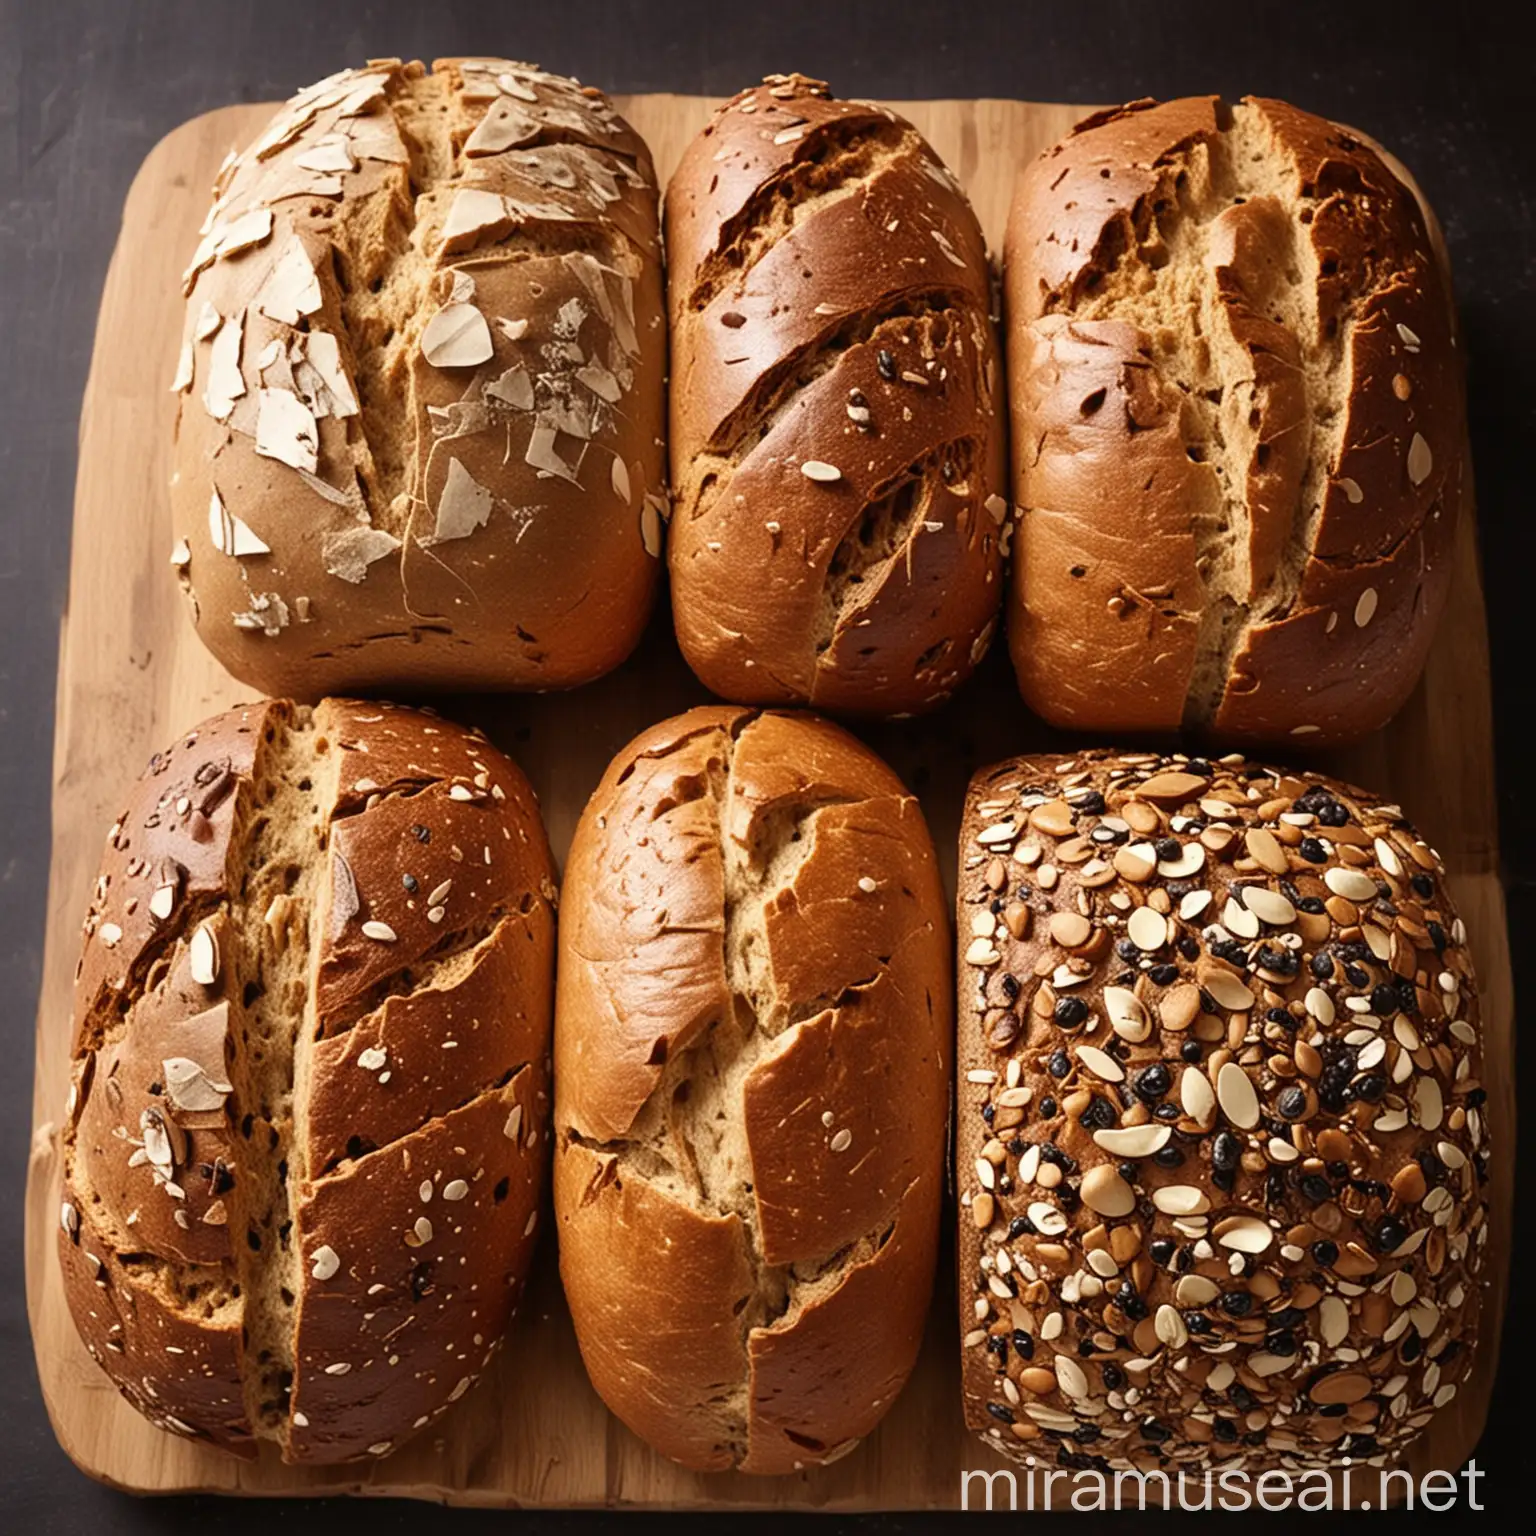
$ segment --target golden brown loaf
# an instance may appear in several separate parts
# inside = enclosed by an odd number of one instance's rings
[[[63,1140],[64,1187],[59,1245],[67,1295],[83,1340],[126,1397],[158,1426],[244,1455],[273,1440],[289,1461],[329,1462],[384,1454],[463,1395],[499,1345],[531,1260],[548,1137],[547,1066],[553,971],[553,867],[532,793],[518,769],[477,734],[395,706],[326,700],[312,711],[267,701],[214,717],[154,758],[110,834],[88,914],[77,984],[74,1077]]]
[[[1455,1394],[1471,1367],[1478,1327],[1487,1165],[1476,980],[1439,860],[1393,805],[1335,781],[1244,762],[1097,751],[1001,763],[974,778],[962,826],[959,895],[961,1077],[957,1145],[966,1418],[999,1449],[1043,1461],[1170,1469],[1373,1461],[1399,1452]]]
[[[893,715],[932,707],[948,697],[987,649],[998,605],[1006,534],[1001,397],[983,235],[959,185],[909,123],[882,106],[831,99],[823,83],[780,75],[729,100],[686,151],[666,193],[672,354],[671,445],[677,508],[670,558],[675,626],[685,656],[708,687],[729,699],[766,704],[805,702],[840,711]]]
[[[176,566],[202,638],[235,676],[265,692],[311,699],[328,690],[396,684],[494,688],[562,688],[594,678],[627,656],[649,614],[662,540],[664,337],[655,179],[647,148],[599,92],[529,66],[494,60],[446,60],[434,72],[388,60],[334,76],[298,94],[221,174],[202,242],[189,264],[173,492]]]
[[[1448,591],[1454,531],[1467,473],[1461,363],[1455,349],[1449,285],[1415,196],[1368,144],[1338,126],[1275,101],[1198,98],[1132,105],[1092,117],[1022,173],[1010,217],[1006,282],[1016,499],[1023,510],[1010,604],[1010,647],[1026,701],[1054,725],[1096,730],[1172,731],[1184,726],[1224,739],[1320,744],[1359,736],[1385,723],[1416,684]]]
[[[615,758],[578,826],[567,865],[557,1004],[555,1201],[562,1275],[587,1370],[610,1409],[662,1453],[697,1469],[780,1473],[833,1460],[876,1425],[916,1359],[932,1282],[944,1172],[951,1024],[945,903],[921,810],[888,768],[852,738],[816,717],[707,706],[650,728]]]

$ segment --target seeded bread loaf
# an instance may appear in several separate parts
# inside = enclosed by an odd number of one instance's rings
[[[611,1410],[662,1453],[696,1469],[781,1473],[834,1460],[877,1424],[906,1379],[917,1354],[932,1283],[944,1176],[951,1028],[945,904],[920,807],[885,765],[844,732],[814,717],[707,706],[651,728],[615,758],[579,824],[567,864],[557,1003],[555,1204],[564,1287],[589,1375]]]
[[[1010,647],[1024,697],[1036,712],[1063,728],[1130,731],[1200,730],[1219,740],[1333,742],[1360,736],[1384,724],[1414,689],[1448,593],[1455,528],[1467,476],[1462,373],[1447,275],[1434,247],[1430,216],[1374,149],[1348,130],[1275,101],[1204,98],[1138,103],[1090,118],[1021,174],[1009,224],[1006,282],[1016,498],[1023,510],[1010,604]]]
[[[172,498],[176,567],[202,638],[237,678],[266,692],[312,699],[329,690],[388,685],[531,689],[577,685],[617,665],[637,641],[650,607],[662,541],[664,340],[656,182],[647,147],[597,90],[510,61],[446,60],[433,71],[391,60],[340,73],[298,94],[221,174],[202,240],[186,271],[187,321],[174,387],[179,399]]]
[[[1300,1467],[1396,1455],[1455,1393],[1471,1366],[1478,1328],[1487,1164],[1476,979],[1439,859],[1391,804],[1344,784],[1244,762],[1095,752],[1006,762],[974,778],[962,826],[959,916],[962,961],[957,1155],[966,1419],[1000,1450],[1070,1467]]]
[[[672,355],[671,446],[678,509],[670,557],[675,625],[682,650],[705,685],[729,699],[768,704],[805,702],[837,711],[892,715],[930,708],[949,696],[987,649],[1000,597],[1004,540],[1002,404],[983,235],[959,185],[911,125],[883,106],[832,99],[821,81],[777,75],[729,100],[685,152],[666,194]]]
[[[59,1247],[67,1295],[84,1343],[133,1405],[161,1427],[247,1456],[274,1440],[287,1461],[329,1462],[384,1454],[463,1395],[499,1345],[530,1263],[546,1153],[554,922],[551,860],[531,790],[518,770],[476,733],[394,706],[328,699],[312,710],[266,701],[215,717],[154,758],[110,834],[86,922],[77,986],[74,1077],[63,1136],[64,1184]]]

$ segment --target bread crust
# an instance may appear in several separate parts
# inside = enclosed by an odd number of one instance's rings
[[[760,704],[808,703],[844,713],[895,714],[930,709],[950,696],[984,653],[994,627],[1008,528],[1002,491],[1003,426],[984,237],[959,185],[909,123],[881,105],[832,99],[822,81],[777,75],[727,101],[686,151],[669,185],[666,206],[673,375],[670,397],[673,480],[679,502],[670,555],[674,618],[682,651],[705,684],[724,697]]]
[[[110,835],[87,920],[77,985],[74,1082],[66,1118],[60,1252],[67,1296],[84,1342],[127,1398],[159,1426],[249,1457],[272,1440],[289,1461],[332,1462],[384,1454],[463,1395],[500,1344],[531,1261],[548,1133],[548,1050],[553,978],[553,866],[529,785],[483,737],[422,712],[327,699],[312,711],[272,700],[215,716],[153,759]]]
[[[1350,785],[1246,762],[1097,751],[1007,761],[974,776],[961,826],[959,900],[961,1074],[956,1151],[966,1421],[1001,1452],[1061,1463],[1138,1469],[1308,1467],[1397,1456],[1470,1371],[1479,1327],[1487,1161],[1476,979],[1439,859],[1395,808]]]
[[[555,1198],[564,1285],[589,1375],[611,1410],[661,1452],[696,1469],[780,1473],[834,1459],[875,1426],[907,1377],[917,1353],[932,1279],[942,1187],[950,1047],[943,895],[919,807],[886,766],[842,731],[813,717],[709,706],[652,727],[615,758],[578,826],[568,861],[557,1000]]]
[[[1274,100],[1136,102],[1092,117],[1021,173],[1010,216],[1005,274],[1016,497],[1023,510],[1009,606],[1010,648],[1025,700],[1052,724],[1081,729],[1170,732],[1185,726],[1224,740],[1320,745],[1358,738],[1390,719],[1415,686],[1448,592],[1454,537],[1468,478],[1463,386],[1449,285],[1428,212],[1370,144],[1348,130]]]
[[[652,605],[666,504],[662,438],[665,355],[656,182],[647,147],[598,91],[511,61],[444,59],[433,70],[385,59],[301,91],[220,175],[203,242],[189,266],[172,497],[177,569],[202,638],[236,677],[267,692],[307,699],[351,687],[550,688],[582,683],[617,665],[636,643]]]

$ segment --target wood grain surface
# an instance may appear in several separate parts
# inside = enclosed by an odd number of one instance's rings
[[[962,1469],[1002,1465],[961,1426],[952,1244],[947,1248],[923,1353],[910,1384],[876,1434],[836,1465],[782,1480],[689,1473],[657,1457],[607,1413],[586,1380],[560,1292],[553,1242],[543,1244],[523,1311],[494,1369],[436,1429],[380,1462],[340,1469],[290,1469],[271,1455],[247,1464],[155,1430],[125,1403],[80,1345],[62,1296],[54,1239],[59,1197],[56,1128],[66,1092],[72,978],[81,919],[103,840],[127,785],[153,751],[206,715],[246,697],[197,642],[167,563],[172,540],[166,487],[173,370],[182,317],[178,274],[195,242],[213,176],[226,151],[252,137],[271,108],[255,105],[218,110],[180,127],[155,147],[132,186],[105,290],[81,422],[69,603],[61,638],[54,759],[53,846],[26,1213],[28,1305],[42,1386],[55,1430],[66,1452],[90,1475],[138,1491],[391,1494],[478,1505],[629,1505],[856,1510],[957,1507]],[[1463,518],[1451,604],[1422,684],[1395,723],[1361,747],[1316,763],[1396,798],[1445,857],[1483,984],[1494,1209],[1488,1324],[1471,1387],[1441,1413],[1412,1456],[1413,1469],[1456,1468],[1474,1448],[1487,1412],[1507,1280],[1514,1151],[1513,1002],[1504,902],[1498,875],[1487,637],[1473,518]],[[524,766],[539,793],[557,858],[610,756],[641,728],[706,697],[679,657],[663,607],[634,658],[607,679],[570,695],[433,698],[443,712],[481,725]],[[937,716],[860,731],[922,797],[952,891],[955,842],[966,780],[978,765],[1016,751],[1058,749],[1064,740],[1024,712],[999,646],[975,679]],[[996,251],[1016,166],[1059,137],[1088,108],[985,100],[899,103],[966,185]],[[621,96],[618,105],[649,141],[663,179],[713,105],[703,97]]]

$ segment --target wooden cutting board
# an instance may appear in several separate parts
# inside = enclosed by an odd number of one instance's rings
[[[944,1262],[924,1350],[911,1382],[878,1432],[835,1466],[780,1480],[689,1473],[657,1457],[607,1413],[586,1380],[559,1287],[553,1243],[543,1245],[522,1314],[493,1372],[435,1429],[379,1463],[336,1469],[287,1469],[274,1458],[247,1464],[155,1430],[126,1405],[80,1345],[63,1299],[54,1241],[59,1200],[56,1128],[66,1093],[71,986],[80,922],[104,837],[128,781],[174,735],[249,694],[224,674],[196,639],[166,561],[173,542],[166,490],[172,378],[182,313],[178,275],[195,243],[214,173],[227,150],[249,141],[272,109],[253,104],[216,111],[178,128],[153,150],[133,183],[105,290],[82,418],[69,603],[61,638],[54,765],[53,847],[26,1213],[28,1303],[40,1375],[53,1425],[66,1452],[89,1474],[135,1491],[396,1494],[467,1504],[908,1509],[958,1506],[961,1469],[1001,1466],[961,1425],[952,1251]],[[1490,1132],[1496,1142],[1490,1318],[1501,1316],[1507,1277],[1514,1140],[1511,971],[1497,857],[1487,636],[1473,522],[1463,518],[1453,596],[1424,680],[1397,722],[1360,748],[1318,764],[1398,799],[1445,857],[1484,985]],[[614,675],[572,695],[433,699],[447,713],[480,724],[523,765],[539,792],[557,857],[611,755],[642,727],[706,698],[680,659],[663,609],[636,655]],[[1017,750],[1059,750],[1061,739],[1024,713],[999,646],[975,680],[939,715],[862,731],[921,795],[953,890],[955,841],[965,785],[973,768]],[[1064,133],[1088,108],[982,100],[899,104],[966,184],[994,250],[998,249],[1015,168]],[[1412,1460],[1416,1470],[1457,1467],[1473,1448],[1484,1423],[1497,1353],[1497,1326],[1489,1327],[1471,1386],[1438,1417]],[[702,98],[641,95],[617,103],[650,144],[663,179],[713,104]]]

